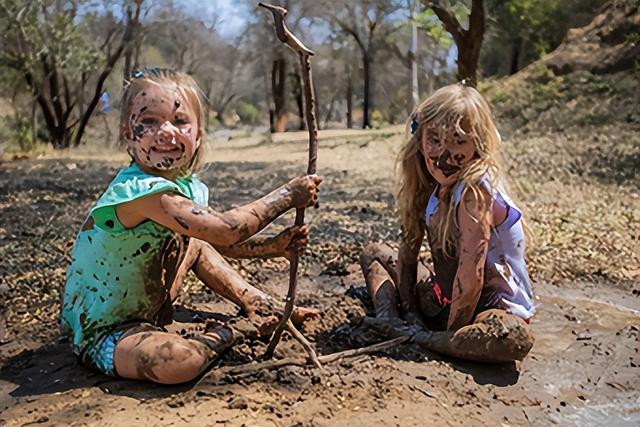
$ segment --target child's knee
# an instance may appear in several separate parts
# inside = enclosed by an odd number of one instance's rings
[[[190,381],[196,378],[204,369],[209,361],[209,359],[201,349],[189,343],[173,343],[173,347],[170,354],[160,352],[159,356],[163,362],[158,370],[159,382],[167,384],[177,384]]]
[[[169,339],[149,345],[137,346],[129,352],[125,350],[116,354],[116,367],[119,374],[126,378],[143,379],[163,384],[178,384],[193,380],[202,372],[207,365],[208,361],[207,355],[198,347],[183,339],[179,340]]]
[[[370,243],[366,245],[361,253],[360,258],[360,263],[363,268],[367,268],[373,260],[381,259],[386,252],[388,252],[387,247],[389,250],[388,246],[382,243],[376,243]]]
[[[375,256],[376,249],[377,243],[368,243],[363,249],[360,255],[360,263],[363,268],[368,266],[374,258]]]

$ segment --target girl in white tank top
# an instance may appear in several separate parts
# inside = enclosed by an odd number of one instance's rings
[[[425,326],[429,332],[423,332],[418,341],[430,349],[462,358],[481,361],[507,361],[523,359],[534,343],[528,323],[534,312],[533,296],[525,260],[525,241],[521,211],[508,196],[501,179],[500,136],[493,122],[488,104],[475,89],[462,83],[442,87],[420,105],[407,122],[408,138],[399,155],[400,184],[397,199],[403,230],[398,255],[387,245],[372,244],[365,249],[360,261],[378,319],[394,322],[401,320],[418,327]],[[429,244],[434,272],[418,262],[418,258],[425,235]]]

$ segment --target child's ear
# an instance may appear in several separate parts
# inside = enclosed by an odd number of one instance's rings
[[[126,141],[128,141],[132,140],[132,132],[130,128],[131,127],[126,126],[122,128],[121,132],[122,138]]]
[[[199,127],[197,134],[196,140],[197,148],[199,147],[202,141],[203,136],[204,132]]]

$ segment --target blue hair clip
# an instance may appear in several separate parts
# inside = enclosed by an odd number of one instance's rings
[[[138,79],[144,77],[146,73],[147,74],[154,74],[156,75],[160,73],[160,68],[158,67],[146,67],[142,69],[138,69],[133,72],[132,76],[134,79]]]
[[[411,134],[414,135],[417,131],[418,130],[419,124],[417,120],[417,113],[413,113],[411,117],[411,126],[410,131],[411,129]]]

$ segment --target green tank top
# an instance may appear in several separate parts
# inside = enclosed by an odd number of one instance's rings
[[[186,249],[188,238],[151,221],[146,221],[133,228],[127,229],[119,222],[114,208],[119,204],[162,192],[168,192],[180,194],[203,206],[208,206],[208,188],[194,176],[173,181],[144,172],[134,163],[128,167],[121,169],[89,213],[72,249],[72,262],[67,271],[66,283],[61,312],[61,327],[63,334],[71,335],[74,352],[78,353],[99,334],[123,323],[142,321],[158,324],[170,323],[172,311],[169,290]]]

